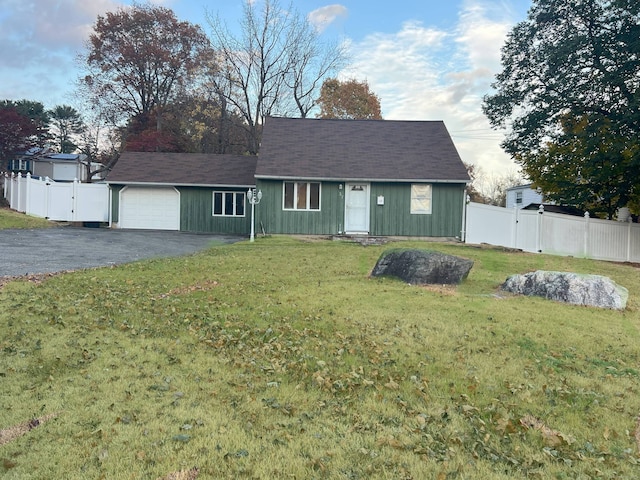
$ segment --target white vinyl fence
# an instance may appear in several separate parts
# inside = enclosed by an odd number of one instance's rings
[[[542,209],[536,211],[517,209],[510,209],[469,202],[467,206],[465,242],[475,244],[484,243],[518,249],[525,251],[612,261],[631,262],[640,262],[640,224],[596,219],[589,217],[588,212],[582,217],[546,212]]]
[[[55,182],[47,178],[32,178],[31,175],[14,174],[4,177],[4,196],[12,209],[31,215],[57,221],[84,222],[109,222],[109,189],[107,184],[95,184],[81,183],[77,181],[69,182]]]

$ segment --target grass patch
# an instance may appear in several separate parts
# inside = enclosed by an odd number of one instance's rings
[[[53,226],[55,224],[43,218],[30,216],[23,213],[17,212],[5,207],[0,207],[0,229],[19,229],[42,228]]]
[[[637,372],[640,364],[638,298],[640,283],[637,268],[609,263],[476,248],[453,244],[428,244],[428,249],[470,258],[476,262],[467,280],[456,288],[416,287],[388,278],[374,279],[367,277],[381,253],[390,248],[426,248],[422,242],[400,242],[380,247],[337,242],[304,242],[283,236],[211,248],[197,255],[63,274],[36,285],[21,281],[9,282],[0,292],[0,376],[4,390],[0,400],[0,429],[54,413],[57,417],[0,447],[5,478],[156,478],[197,467],[201,478],[589,478],[633,478],[639,475],[636,429],[640,400]],[[541,268],[607,275],[630,290],[628,309],[622,312],[565,305],[540,299],[497,295],[499,285],[508,275]]]

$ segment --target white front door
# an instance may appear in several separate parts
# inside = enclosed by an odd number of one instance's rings
[[[346,193],[345,198],[345,233],[369,234],[369,212],[370,208],[369,189],[369,185],[365,183],[346,183],[345,188]]]

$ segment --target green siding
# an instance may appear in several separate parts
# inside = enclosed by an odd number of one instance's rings
[[[458,237],[461,233],[465,184],[432,184],[432,213],[428,215],[411,215],[410,210],[410,183],[370,183],[370,235],[383,236]],[[255,228],[256,234],[264,232],[268,234],[303,234],[326,235],[341,234],[344,230],[345,201],[344,196],[344,182],[321,182],[321,211],[283,211],[283,182],[279,180],[259,180],[257,186],[263,193],[261,201],[255,208],[256,223]],[[251,206],[246,202],[244,217],[220,217],[212,215],[213,191],[241,191],[237,189],[216,189],[201,187],[178,187],[181,195],[180,216],[180,231],[249,235],[251,227]],[[112,221],[118,223],[119,192],[124,187],[112,185]],[[384,205],[377,205],[378,195],[384,196]]]
[[[379,236],[414,236],[437,237],[455,237],[461,235],[465,184],[432,184],[432,213],[428,215],[415,215],[410,213],[410,183],[370,183],[370,235]],[[321,211],[283,211],[283,181],[259,180],[257,186],[263,193],[262,201],[256,208],[256,232],[260,232],[263,227],[267,234],[338,234],[343,232],[345,208],[344,191],[344,183],[336,182],[321,182]],[[384,205],[377,205],[378,194],[385,197]]]
[[[267,234],[337,234],[343,230],[344,206],[344,191],[338,187],[343,184],[336,182],[321,182],[321,202],[319,211],[284,211],[283,206],[283,182],[279,180],[275,181],[258,180],[257,187],[262,191],[263,196],[260,204],[256,206],[256,232],[261,232],[263,227]]]
[[[461,235],[465,184],[432,184],[432,214],[410,214],[411,190],[411,184],[385,183],[371,183],[371,199],[370,234],[376,236],[413,236],[436,237],[455,237]],[[384,205],[377,205],[377,198],[380,195],[384,196]]]
[[[218,188],[178,187],[181,201],[180,208],[180,230],[184,231],[202,233],[219,233],[239,235],[248,235],[250,231],[251,214],[250,205],[245,201],[245,214],[243,217],[237,216],[231,216],[227,217],[219,216],[213,216],[213,191],[219,191],[246,192],[246,190],[242,190],[230,188]]]
[[[176,187],[180,193],[180,230],[198,233],[216,233],[238,235],[250,235],[250,206],[247,201],[245,205],[245,216],[231,217],[213,216],[213,191],[219,191],[246,192],[246,189],[194,187]],[[112,195],[111,203],[112,213],[112,222],[116,224],[119,220],[119,195],[124,186],[120,185],[111,185]]]

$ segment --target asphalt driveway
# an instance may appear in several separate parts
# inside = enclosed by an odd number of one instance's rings
[[[244,237],[164,231],[130,230],[99,228],[88,228],[65,226],[42,229],[16,229],[0,230],[0,277],[57,272],[121,264],[149,258],[181,256],[203,250],[214,244],[242,241]]]

